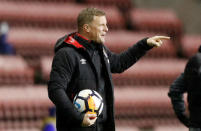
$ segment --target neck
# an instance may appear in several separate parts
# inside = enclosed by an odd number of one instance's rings
[[[79,34],[85,39],[90,40],[90,38],[88,34],[84,32],[78,31]]]

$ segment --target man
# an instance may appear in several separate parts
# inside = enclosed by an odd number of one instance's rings
[[[63,37],[57,41],[55,48],[56,53],[53,60],[51,73],[50,76],[50,80],[48,86],[49,97],[53,102],[56,106],[57,128],[58,131],[115,131],[114,114],[114,105],[113,86],[111,73],[118,73],[122,72],[131,66],[152,47],[159,47],[162,43],[161,39],[169,39],[169,37],[161,36],[157,36],[150,38],[146,38],[140,41],[132,47],[126,51],[120,54],[116,54],[109,51],[103,44],[105,41],[105,37],[108,30],[106,17],[104,12],[99,10],[95,8],[87,8],[82,10],[77,19],[78,25],[78,32],[73,33]],[[102,114],[98,118],[93,114],[82,114],[76,110],[72,103],[74,97],[79,91],[89,88],[95,90],[103,97],[104,106]],[[90,119],[90,117],[95,117],[95,119]]]
[[[168,95],[171,99],[171,102],[173,106],[174,111],[179,120],[186,126],[189,127],[189,131],[201,131],[201,45],[200,47],[197,54],[190,58],[186,65],[184,72],[174,81],[170,87],[170,89]],[[189,119],[185,111],[186,109],[185,104],[183,98],[183,94],[186,93],[187,91],[187,97],[189,113]]]

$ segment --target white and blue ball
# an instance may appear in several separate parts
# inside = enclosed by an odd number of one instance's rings
[[[89,89],[85,89],[81,91],[74,97],[73,103],[74,105],[78,110],[78,111],[84,113],[88,113],[88,112],[97,114],[98,117],[101,113],[103,109],[103,100],[100,94],[94,90]]]

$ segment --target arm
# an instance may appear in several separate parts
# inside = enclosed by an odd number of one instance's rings
[[[170,97],[172,105],[173,105],[173,109],[177,117],[180,121],[181,122],[186,126],[188,127],[189,125],[189,120],[186,114],[185,113],[186,108],[185,105],[183,97],[183,95],[186,91],[185,83],[184,78],[184,74],[182,73],[172,84],[170,87],[170,89],[168,95]]]
[[[60,113],[62,113],[64,117],[68,118],[69,120],[69,122],[76,123],[80,125],[81,125],[83,119],[83,115],[79,112],[76,109],[73,105],[71,101],[65,92],[68,87],[68,83],[70,82],[72,74],[73,74],[75,65],[73,61],[70,56],[70,53],[72,53],[67,51],[63,48],[56,53],[54,59],[53,58],[52,68],[50,76],[50,80],[48,83],[48,93],[49,97],[54,104],[55,104],[57,109],[59,109]]]
[[[135,44],[127,50],[119,54],[114,53],[110,51],[108,50],[110,49],[106,49],[106,53],[107,52],[110,63],[111,71],[113,73],[120,73],[127,69],[140,59],[144,54],[145,56],[146,51],[152,48],[151,46],[147,45],[146,40],[147,42],[147,38],[144,39],[140,41],[136,44]]]
[[[116,54],[111,52],[107,49],[106,49],[110,62],[111,72],[114,73],[120,73],[127,69],[140,59],[141,57],[145,55],[146,51],[154,47],[158,47],[162,45],[162,39],[170,39],[169,37],[163,36],[153,36],[155,37],[146,38],[140,41],[136,44],[135,43],[132,47],[125,51],[119,54]]]

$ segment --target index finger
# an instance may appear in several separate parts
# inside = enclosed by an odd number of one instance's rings
[[[156,36],[157,39],[164,39],[169,40],[171,38],[167,36]]]

